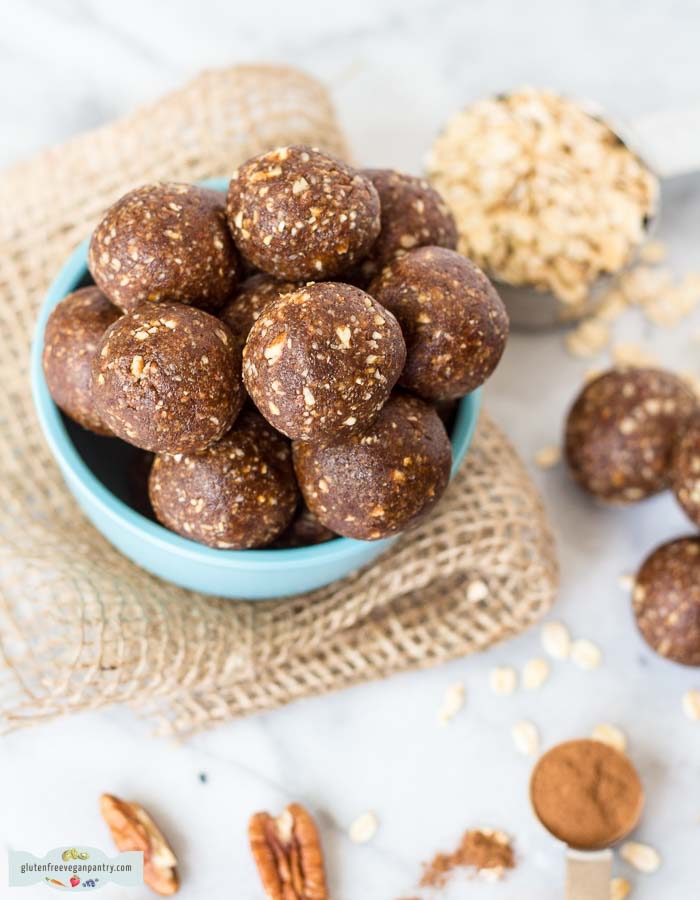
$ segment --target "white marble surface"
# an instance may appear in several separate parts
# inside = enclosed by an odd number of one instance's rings
[[[514,753],[509,728],[519,718],[537,722],[545,745],[589,732],[601,720],[619,724],[629,736],[631,754],[642,772],[649,802],[638,836],[660,848],[665,864],[655,876],[636,875],[618,863],[618,870],[633,880],[636,900],[689,899],[697,893],[697,848],[700,835],[700,727],[683,718],[679,698],[700,676],[665,663],[648,652],[632,626],[628,598],[616,585],[618,575],[632,570],[654,545],[688,529],[667,496],[628,511],[604,511],[584,501],[561,471],[536,472],[559,538],[564,581],[555,615],[602,647],[606,663],[593,673],[560,662],[542,691],[497,699],[488,688],[488,672],[494,664],[521,665],[540,650],[536,631],[480,657],[295,705],[280,712],[224,726],[181,747],[149,737],[149,726],[122,709],[81,716],[0,740],[0,839],[5,846],[37,852],[71,841],[110,846],[95,805],[101,790],[141,799],[163,823],[182,861],[182,900],[255,900],[262,896],[245,842],[246,819],[258,808],[278,809],[293,798],[316,810],[323,832],[334,900],[388,900],[415,895],[421,862],[438,849],[450,849],[466,826],[491,825],[513,833],[521,864],[503,884],[488,885],[455,878],[449,897],[551,900],[562,897],[562,850],[535,822],[527,805],[527,782],[531,761]],[[70,0],[3,0],[0,33],[0,163],[9,162],[86,127],[96,125],[173,86],[201,67],[257,58],[289,60],[327,79],[360,159],[418,171],[425,151],[449,111],[480,94],[528,81],[593,97],[616,113],[629,116],[700,100],[697,42],[700,8],[690,0],[669,3],[532,1],[360,0],[345,4],[298,2],[255,4]],[[559,335],[513,337],[500,370],[488,390],[488,404],[529,462],[539,447],[558,439],[562,416],[588,365],[566,356]],[[700,181],[689,179],[670,188],[662,229],[679,272],[698,265]],[[700,321],[666,332],[651,329],[631,314],[618,328],[623,336],[646,341],[668,364],[700,372],[697,345],[690,340]],[[445,687],[461,679],[467,686],[467,706],[447,728],[436,726],[436,713]],[[382,826],[370,846],[354,847],[345,835],[350,821],[368,808],[376,811]],[[146,897],[147,892],[107,888],[104,898]],[[39,887],[8,893],[18,897],[47,897]]]

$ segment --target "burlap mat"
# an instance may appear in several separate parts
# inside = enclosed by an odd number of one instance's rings
[[[32,408],[28,374],[29,346],[37,308],[54,273],[73,247],[89,233],[103,209],[135,184],[158,178],[192,181],[228,172],[246,157],[281,143],[308,142],[343,155],[346,150],[327,95],[315,81],[295,70],[267,67],[244,67],[204,74],[182,90],[124,120],[82,136],[0,175],[0,418],[0,727],[6,730],[69,712],[126,701],[157,717],[162,731],[186,734],[240,714],[276,707],[292,700],[415,667],[425,667],[484,648],[517,633],[538,619],[553,601],[557,572],[552,540],[540,501],[523,467],[502,433],[484,415],[466,463],[435,514],[419,529],[404,537],[374,566],[314,594],[285,601],[248,603],[213,599],[186,592],[151,577],[119,555],[84,518],[69,495],[41,437]]]

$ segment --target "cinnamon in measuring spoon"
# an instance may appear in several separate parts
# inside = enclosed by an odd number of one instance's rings
[[[594,740],[582,739],[565,742],[556,746],[543,755],[535,767],[530,784],[531,801],[537,816],[547,830],[570,847],[582,850],[595,850],[608,847],[624,837],[638,824],[644,801],[643,790],[638,774],[626,755],[606,744]]]

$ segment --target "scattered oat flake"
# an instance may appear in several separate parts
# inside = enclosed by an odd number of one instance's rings
[[[571,638],[568,630],[563,623],[555,621],[551,621],[544,624],[541,631],[541,639],[544,650],[553,658],[562,660],[569,658],[571,647]]]
[[[614,725],[607,723],[599,723],[593,730],[591,737],[595,740],[608,745],[624,753],[626,750],[627,743],[626,736],[620,728]]]
[[[613,346],[612,351],[613,360],[616,366],[623,367],[627,366],[632,367],[636,367],[655,366],[659,365],[659,359],[657,355],[639,345],[632,342],[622,342]]]
[[[640,261],[648,265],[653,265],[661,262],[667,257],[667,247],[662,241],[649,241],[640,248],[639,255]]]
[[[630,591],[633,589],[635,581],[635,575],[628,573],[624,573],[618,577],[618,585],[620,589],[626,591]]]
[[[465,693],[465,689],[463,683],[458,682],[448,686],[443,697],[442,703],[438,711],[438,720],[440,724],[446,724],[464,707]]]
[[[470,582],[467,588],[467,600],[474,603],[484,601],[488,596],[488,587],[482,580],[475,580]]]
[[[366,812],[354,820],[349,829],[349,836],[352,842],[359,844],[363,844],[369,842],[375,835],[379,827],[379,823],[376,815],[372,812]]]
[[[620,853],[621,858],[641,872],[649,874],[657,871],[661,863],[661,859],[657,850],[649,845],[644,844],[632,841],[628,841],[621,846]]]
[[[611,879],[610,886],[610,900],[626,900],[629,896],[631,892],[631,884],[627,879],[619,877]]]
[[[507,666],[500,666],[492,669],[489,676],[489,680],[492,691],[498,695],[510,695],[516,690],[518,678],[517,674],[514,668]]]
[[[574,663],[582,669],[589,670],[599,667],[602,661],[602,654],[598,646],[588,639],[577,639],[571,646],[571,658]]]
[[[539,733],[537,728],[532,722],[525,720],[519,720],[512,728],[511,734],[517,750],[522,754],[529,756],[533,756],[537,754],[539,750],[540,742]]]
[[[700,690],[696,689],[689,689],[683,694],[682,702],[683,710],[687,718],[694,721],[700,720]]]
[[[522,678],[523,685],[525,689],[530,690],[538,689],[545,683],[549,676],[550,669],[549,664],[546,659],[539,657],[529,660],[524,667]]]
[[[549,469],[554,467],[561,461],[561,448],[556,445],[550,445],[540,448],[535,455],[535,461],[538,467],[542,469]]]
[[[582,358],[588,358],[596,355],[608,346],[611,338],[610,329],[606,323],[596,318],[589,318],[584,320],[574,329],[566,335],[565,342],[567,349],[572,355]]]

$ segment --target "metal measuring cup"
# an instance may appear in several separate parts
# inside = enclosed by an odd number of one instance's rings
[[[660,181],[700,171],[700,108],[650,114],[629,122],[615,120],[593,103],[576,101],[583,110],[609,127],[621,143],[631,151]],[[619,272],[600,276],[593,284],[585,301],[571,306],[563,302],[550,292],[526,286],[515,286],[494,279],[494,283],[507,308],[512,327],[517,330],[532,331],[558,327],[581,318],[594,310],[603,296],[623,273],[636,262],[632,257],[627,267]],[[656,206],[643,222],[646,235],[652,232],[660,213],[660,190],[656,199]]]

